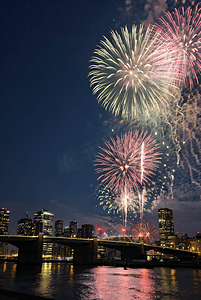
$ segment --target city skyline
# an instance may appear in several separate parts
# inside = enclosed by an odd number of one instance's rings
[[[1,166],[0,207],[7,207],[10,212],[9,234],[15,233],[18,220],[24,217],[27,210],[31,216],[40,208],[44,207],[54,213],[56,219],[64,220],[64,227],[73,218],[80,224],[86,223],[100,225],[104,228],[110,227],[110,215],[103,212],[101,207],[95,208],[98,203],[96,191],[100,188],[94,166],[95,157],[104,139],[119,134],[118,127],[107,125],[114,116],[97,103],[96,97],[92,95],[88,75],[89,62],[93,53],[103,36],[109,37],[111,29],[119,31],[121,27],[130,26],[134,23],[138,26],[142,21],[145,25],[152,23],[166,11],[175,7],[180,7],[182,1],[164,1],[156,8],[155,4],[147,10],[144,1],[140,4],[133,1],[108,0],[103,3],[99,1],[79,1],[79,5],[65,1],[45,1],[41,3],[23,1],[19,4],[9,1],[1,3],[1,41],[2,45],[1,66],[1,86],[2,96],[1,125],[3,129],[1,133],[2,149],[0,160]],[[175,174],[172,194],[149,201],[145,208],[143,219],[158,226],[158,208],[166,206],[174,209],[175,230],[194,236],[197,231],[201,231],[201,221],[199,212],[201,208],[201,182],[192,183],[188,168],[183,169],[180,164]],[[133,224],[139,221],[139,213],[134,219]],[[186,7],[192,1],[186,1]]]
[[[26,218],[23,218],[18,221],[17,231],[17,235],[8,235],[9,215],[10,211],[5,208],[0,209],[0,220],[1,238],[6,238],[11,241],[15,236],[14,244],[10,243],[11,247],[6,244],[1,242],[0,249],[1,255],[8,255],[8,251],[10,255],[18,250],[11,245],[15,245],[16,237],[20,241],[21,238],[38,238],[38,242],[42,238],[54,237],[63,238],[71,238],[70,241],[75,238],[78,243],[83,241],[82,239],[100,240],[100,243],[104,241],[116,241],[120,240],[125,241],[125,239],[129,242],[144,243],[151,246],[152,245],[157,248],[159,245],[162,249],[167,248],[167,252],[171,249],[178,250],[185,250],[194,252],[200,252],[200,241],[201,233],[197,232],[193,237],[188,236],[188,234],[183,234],[174,231],[174,226],[173,209],[165,208],[158,209],[158,216],[159,232],[154,225],[149,222],[143,222],[135,224],[131,231],[127,231],[125,228],[121,228],[121,234],[118,229],[114,232],[104,232],[103,228],[95,226],[91,224],[83,224],[79,228],[77,221],[71,220],[68,227],[63,227],[63,220],[57,220],[54,223],[54,214],[48,211],[43,209],[39,211],[35,212],[33,222],[32,219],[28,218],[28,213],[26,214]],[[56,243],[57,244],[48,243],[44,241],[43,246],[43,253],[44,257],[54,257],[60,255],[64,258],[66,255],[71,257],[72,253],[69,246],[65,247]],[[21,246],[17,244],[20,254]]]
[[[62,223],[63,232],[72,228],[72,234],[73,232],[73,227],[75,223],[77,229],[81,229],[85,225],[90,225],[89,223],[80,223],[75,220],[71,218],[68,222],[63,220],[60,218],[56,219],[53,213],[43,208],[39,211],[36,211],[33,215],[33,219],[29,215],[27,210],[26,217],[20,218],[17,222],[15,230],[12,234],[9,231],[9,224],[11,220],[10,215],[10,211],[7,210],[7,208],[0,208],[1,211],[9,212],[9,219],[7,226],[8,234],[15,235],[19,235],[23,233],[22,235],[38,235],[39,232],[43,232],[44,229],[37,227],[37,223],[41,217],[37,220],[37,216],[43,214],[43,213],[51,216],[52,228],[49,233],[53,236],[57,236],[57,227]],[[174,236],[179,236],[179,237],[187,235],[191,238],[195,237],[197,234],[201,234],[200,230],[196,229],[194,233],[189,235],[188,231],[186,232],[183,230],[178,231],[178,230],[174,225],[174,215],[173,208],[161,207],[157,209],[157,219],[154,220],[156,225],[154,225],[147,220],[142,220],[142,224],[146,225],[148,223],[155,228],[156,232],[157,232],[156,237],[159,233],[160,239],[164,239],[159,232],[163,232],[163,227],[161,222],[161,218],[165,220],[166,218],[163,212],[167,212],[171,213],[171,217],[167,216],[167,220],[171,220],[172,218],[173,228],[172,225],[166,225],[169,226],[167,231],[168,235],[172,235],[172,239],[174,240]],[[94,226],[94,231],[99,237],[100,227],[102,233],[106,237],[117,236],[121,236],[124,229],[124,224],[118,224],[115,229],[111,227],[103,226],[103,228],[97,224],[91,224],[91,226]],[[129,227],[124,230],[129,237],[133,234],[131,233],[136,226],[140,226],[140,219],[136,219],[136,221],[132,223]],[[48,232],[45,231],[48,236]],[[159,210],[161,212],[159,215]]]

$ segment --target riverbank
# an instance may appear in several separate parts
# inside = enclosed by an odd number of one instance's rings
[[[196,268],[201,269],[201,262],[148,262],[150,261],[142,262],[134,262],[116,261],[101,261],[103,262],[98,262],[98,265],[107,266],[123,267],[134,268],[145,268],[164,267],[168,267],[172,268],[177,267],[192,268]]]
[[[36,296],[31,295],[29,294],[25,294],[9,290],[1,289],[0,290],[0,295],[1,300],[14,300],[12,299],[19,300],[47,300],[52,298],[47,298]]]
[[[196,268],[201,269],[201,262],[181,262],[177,261],[171,262],[170,261],[164,262],[154,261],[156,262],[149,261],[129,262],[127,262],[119,260],[98,260],[97,264],[91,265],[90,266],[90,267],[97,266],[110,266],[119,267],[138,268],[145,268],[164,267],[168,267],[172,268],[177,267],[192,268]],[[73,264],[73,260],[56,260],[50,259],[52,260],[43,260],[43,263],[62,263]],[[0,263],[8,262],[17,263],[17,260],[3,259],[5,260],[0,260]]]

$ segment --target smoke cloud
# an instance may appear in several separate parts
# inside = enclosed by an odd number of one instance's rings
[[[143,23],[146,28],[149,24],[153,24],[159,17],[165,13],[168,7],[166,1],[167,0],[147,0],[145,5],[144,8],[144,14],[148,16],[147,17],[145,21]]]

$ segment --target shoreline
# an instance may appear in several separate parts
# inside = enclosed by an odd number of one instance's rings
[[[49,300],[53,298],[49,298],[38,296],[33,295],[29,294],[25,294],[23,293],[10,290],[8,290],[0,288],[0,296],[3,296],[3,298],[1,297],[2,300],[14,300],[12,299],[19,300],[28,300],[26,299],[33,300]]]
[[[196,268],[201,269],[201,262],[176,262],[178,261],[172,262],[148,262],[150,261],[142,262],[128,262],[117,260],[109,260],[107,261],[99,261],[93,265],[74,265],[77,266],[91,267],[102,266],[111,266],[115,267],[134,268],[145,268],[164,267],[169,267],[173,268],[177,267],[188,268]],[[73,261],[63,260],[55,260],[51,259],[53,260],[45,260],[41,263],[62,263],[73,264]],[[5,260],[0,260],[0,263],[8,262],[15,263],[17,264],[17,260],[3,259]],[[19,265],[22,266],[24,265]]]

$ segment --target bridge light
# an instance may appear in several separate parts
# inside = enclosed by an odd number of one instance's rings
[[[125,227],[124,229],[123,227],[121,231],[123,232],[121,233],[123,233],[127,232],[126,231]]]

